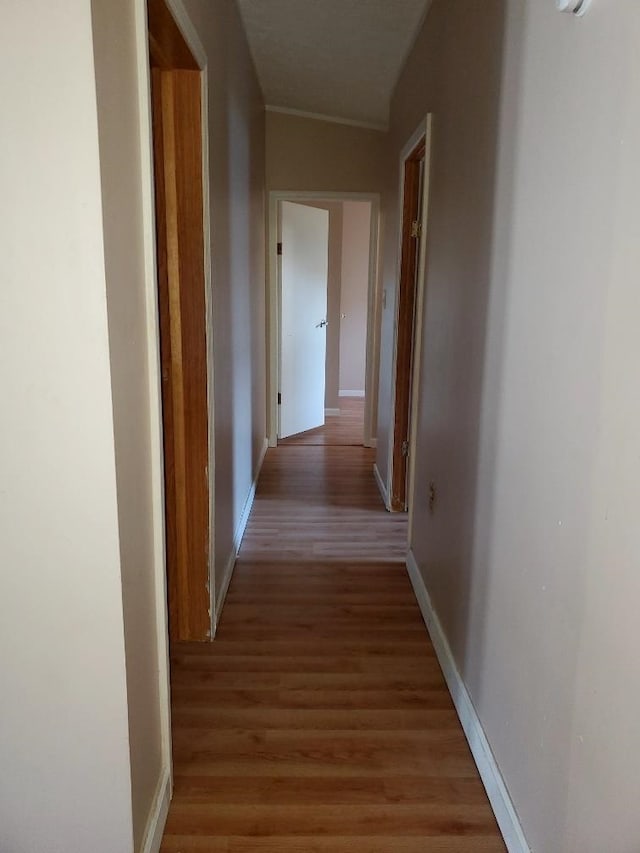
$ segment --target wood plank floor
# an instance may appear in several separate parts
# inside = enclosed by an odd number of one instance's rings
[[[325,416],[325,426],[303,432],[278,441],[279,446],[301,445],[362,446],[364,438],[364,408],[365,402],[363,398],[343,397],[340,400],[340,415]]]
[[[288,445],[268,451],[251,516],[216,639],[212,644],[176,644],[172,649],[172,675],[175,790],[162,847],[163,853],[471,853],[504,853],[504,847],[419,612],[404,567],[406,518],[385,513],[372,476],[373,453],[362,447]]]

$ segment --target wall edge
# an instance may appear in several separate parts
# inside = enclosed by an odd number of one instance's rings
[[[220,592],[217,598],[215,610],[214,637],[217,629],[224,604],[235,566],[240,547],[249,519],[255,497],[258,481],[269,443],[265,437],[254,475],[252,484],[250,488],[237,526],[234,535],[233,546],[226,565]]]
[[[412,550],[408,550],[406,566],[419,607],[432,642],[460,721],[506,846],[509,853],[531,853],[515,808],[485,732],[457,666],[444,631],[436,612]]]
[[[159,853],[169,808],[172,792],[170,767],[163,766],[159,779],[143,840],[140,853]]]

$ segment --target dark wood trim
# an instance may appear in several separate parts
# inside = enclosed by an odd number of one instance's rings
[[[392,511],[405,511],[407,503],[407,458],[403,451],[403,442],[409,442],[409,416],[411,400],[411,380],[414,343],[416,284],[420,237],[412,236],[412,224],[421,220],[421,169],[425,159],[426,141],[424,136],[406,159],[404,166],[401,258],[399,288],[396,348],[395,392],[393,435],[392,474],[390,504]]]
[[[152,68],[158,68],[164,70],[199,70],[199,66],[164,0],[148,0],[147,5],[149,37],[150,64]]]
[[[209,583],[209,496],[208,447],[209,437],[203,213],[203,188],[201,90],[201,73],[196,70],[155,68],[151,71],[159,314],[160,329],[164,447],[167,580],[170,639],[175,640],[208,640],[211,630]]]

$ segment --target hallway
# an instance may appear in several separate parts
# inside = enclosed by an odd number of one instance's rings
[[[497,853],[505,849],[458,721],[404,569],[406,517],[385,513],[372,476],[373,451],[360,447],[288,445],[268,450],[253,509],[216,639],[212,644],[177,644],[172,651],[174,794],[161,850],[165,853],[418,853]]]
[[[365,406],[364,398],[344,397],[340,400],[340,415],[331,415],[325,416],[325,425],[305,432],[299,433],[278,441],[278,446],[306,445],[343,446],[354,445],[363,446]]]

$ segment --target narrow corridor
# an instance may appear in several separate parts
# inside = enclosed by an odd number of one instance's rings
[[[365,399],[350,397],[343,397],[340,401],[340,415],[326,417],[324,426],[294,435],[278,441],[279,446],[304,445],[328,445],[347,446],[352,445],[363,446]]]
[[[172,651],[172,670],[175,791],[162,848],[163,853],[433,853],[497,853],[505,850],[429,640],[404,567],[406,518],[385,512],[372,475],[373,451],[357,446],[284,446],[269,451],[216,640],[211,644],[177,644]]]

